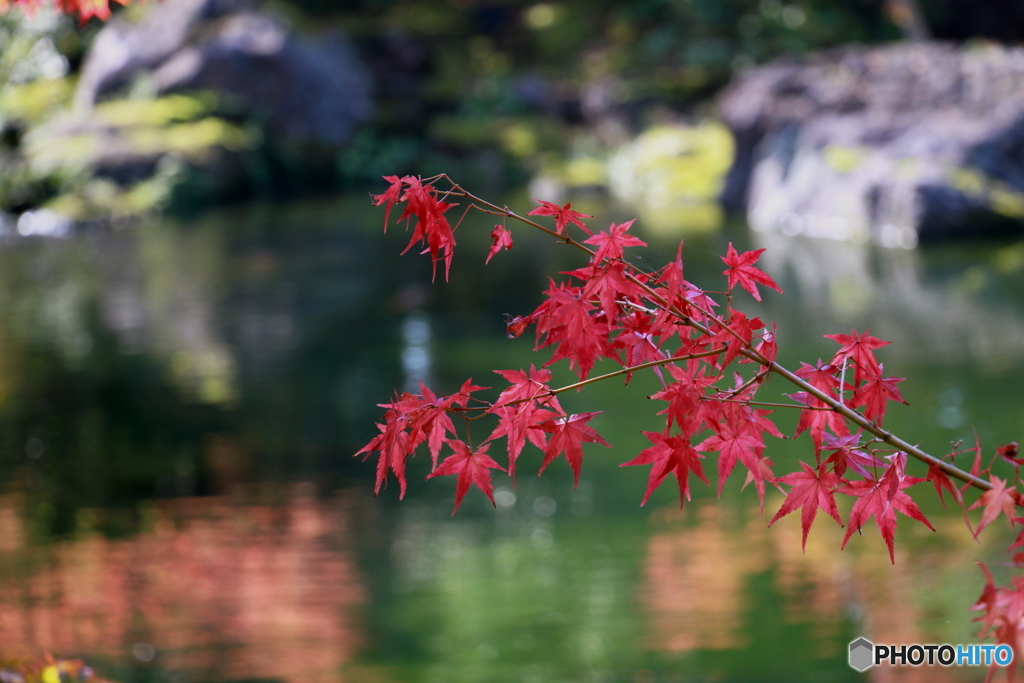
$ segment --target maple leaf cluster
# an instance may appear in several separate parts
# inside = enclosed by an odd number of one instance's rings
[[[997,645],[1008,644],[1014,651],[1014,656],[1007,669],[1007,674],[1010,681],[1015,679],[1018,662],[1018,654],[1024,651],[1024,576],[1015,576],[1008,585],[996,586],[992,574],[984,564],[978,562],[986,578],[986,584],[980,597],[971,610],[984,612],[973,620],[982,622],[982,630],[978,633],[979,638],[995,637]],[[985,681],[990,681],[996,669],[993,664]]]
[[[78,16],[81,24],[85,24],[93,17],[106,21],[111,15],[110,0],[53,0],[53,5],[58,11],[69,14],[74,14]],[[50,4],[50,0],[0,0],[0,12],[4,12],[13,7],[18,7],[29,16],[33,16],[40,10]],[[114,0],[120,4],[125,5],[129,4],[132,0]]]
[[[405,208],[398,222],[405,221],[407,230],[414,217],[413,234],[403,254],[418,242],[425,247],[421,253],[430,253],[435,277],[437,264],[442,260],[445,265],[445,277],[447,281],[455,246],[454,229],[443,214],[457,204],[445,202],[435,187],[430,183],[424,184],[420,178],[412,176],[388,176],[384,178],[391,184],[386,192],[373,196],[374,206],[385,205],[384,228],[386,232],[391,210],[396,203],[403,203]],[[510,237],[507,246],[511,246]]]
[[[621,466],[651,466],[641,506],[671,474],[677,484],[681,507],[689,497],[692,476],[710,486],[705,466],[716,472],[718,495],[738,468],[745,476],[743,487],[753,483],[763,510],[767,486],[776,486],[786,497],[768,525],[800,509],[803,547],[819,510],[846,528],[842,547],[873,518],[894,563],[897,512],[934,530],[907,490],[920,483],[931,482],[944,505],[947,492],[965,511],[983,508],[975,535],[1001,515],[1016,523],[1020,458],[1017,443],[1001,446],[989,467],[982,469],[980,445],[938,459],[882,429],[889,403],[904,401],[899,388],[902,378],[886,376],[875,352],[889,344],[867,332],[825,335],[840,346],[831,357],[790,372],[777,363],[776,328],[733,307],[737,287],[761,301],[761,287],[782,292],[771,276],[755,266],[764,249],[740,252],[730,243],[724,257],[726,282],[724,302],[684,278],[681,242],[673,260],[654,272],[639,270],[626,259],[627,250],[648,246],[629,232],[633,220],[593,232],[584,222],[589,216],[544,200],[526,215],[554,218],[554,230],[472,195],[443,176],[427,179],[390,176],[388,190],[372,199],[385,209],[385,230],[394,204],[405,204],[398,222],[416,220],[408,249],[418,241],[435,265],[444,260],[446,276],[451,262],[455,231],[444,217],[453,197],[469,198],[469,207],[527,223],[586,253],[586,264],[549,281],[543,302],[531,313],[510,318],[506,332],[516,338],[533,325],[536,350],[550,348],[550,359],[540,368],[495,371],[507,384],[492,401],[475,395],[486,390],[467,380],[458,392],[444,398],[421,385],[421,394],[404,393],[388,403],[379,434],[356,455],[378,454],[376,492],[394,475],[403,497],[406,491],[405,462],[424,442],[432,457],[431,476],[456,475],[455,513],[471,485],[478,487],[493,502],[492,469],[515,476],[518,461],[528,442],[543,453],[541,472],[563,454],[578,482],[586,444],[609,445],[589,423],[600,413],[570,414],[559,405],[558,394],[598,381],[650,370],[662,385],[650,398],[663,403],[661,430],[642,432],[651,444]],[[977,609],[985,609],[984,632],[1016,646],[1024,627],[1024,579],[998,589],[991,581]],[[766,456],[766,437],[784,438],[768,407],[800,410],[794,438],[807,432],[815,458],[789,473],[776,475],[773,461]],[[759,402],[755,396],[772,375],[780,375],[798,387],[784,404]],[[493,227],[487,261],[513,246],[512,234],[504,224]],[[549,366],[564,359],[581,381],[553,389]],[[468,424],[488,416],[495,424],[477,448],[470,445]],[[1009,463],[1017,474],[1011,484],[991,473],[995,461]],[[925,478],[907,474],[908,454],[929,464]],[[970,473],[956,468],[952,459],[970,451],[976,455]],[[595,364],[604,358],[620,369],[591,378]],[[835,497],[838,493],[855,499],[845,521]],[[969,485],[984,491],[969,509],[963,495]],[[502,439],[506,457],[500,465],[488,451]],[[455,417],[466,425],[466,440],[458,439]],[[1024,547],[1024,530],[1010,550]],[[446,191],[435,187],[443,179],[452,184]],[[438,462],[445,445],[453,452]],[[1024,567],[1024,551],[1013,562]],[[960,489],[950,477],[966,482]]]
[[[509,384],[492,404],[471,395],[482,389],[467,382],[457,395],[438,397],[425,387],[419,395],[403,394],[389,404],[379,433],[359,454],[379,453],[377,492],[391,473],[398,479],[402,496],[406,490],[405,461],[421,443],[427,443],[433,461],[432,475],[457,474],[456,509],[472,482],[491,497],[490,470],[501,468],[514,477],[518,459],[528,441],[543,452],[541,471],[563,454],[578,481],[585,443],[608,445],[589,423],[598,413],[569,414],[561,407],[546,367],[564,359],[585,383],[599,358],[618,363],[627,382],[636,370],[651,368],[664,387],[650,398],[665,402],[663,430],[643,433],[652,444],[622,466],[651,466],[643,504],[671,474],[679,487],[680,503],[690,498],[690,475],[708,484],[703,462],[710,457],[716,461],[718,495],[739,464],[763,505],[767,485],[790,487],[786,500],[772,521],[801,507],[805,539],[819,507],[843,525],[833,495],[841,492],[858,498],[849,519],[851,534],[873,516],[891,552],[897,511],[928,523],[903,489],[922,480],[904,475],[905,456],[893,455],[886,461],[860,446],[861,434],[851,434],[844,418],[828,408],[820,393],[862,410],[866,418],[881,424],[888,401],[902,401],[895,378],[886,377],[873,352],[887,343],[868,334],[828,335],[841,346],[830,362],[803,366],[796,374],[818,391],[793,393],[794,407],[802,410],[796,433],[810,432],[817,463],[777,479],[764,453],[766,436],[783,437],[766,409],[759,408],[753,397],[770,373],[758,372],[747,380],[732,369],[736,362],[775,359],[775,330],[727,305],[724,313],[716,313],[719,303],[684,277],[681,244],[674,260],[652,274],[638,270],[624,258],[628,249],[648,246],[629,232],[633,220],[594,233],[583,221],[591,217],[548,201],[527,214],[554,218],[554,235],[570,239],[570,229],[578,229],[589,261],[560,281],[550,280],[544,301],[530,314],[514,318],[509,331],[515,337],[534,325],[537,349],[552,348],[544,369],[496,371]],[[385,230],[395,204],[405,205],[398,222],[416,220],[409,247],[419,241],[434,262],[450,263],[454,238],[444,214],[459,191],[439,191],[435,179],[390,176],[388,190],[372,199],[385,209]],[[729,292],[738,286],[760,300],[759,286],[782,292],[774,280],[755,265],[764,249],[739,253],[731,243],[724,259]],[[476,450],[458,438],[451,414],[474,420],[489,414],[497,418],[493,430]],[[495,225],[487,260],[513,246],[510,230]],[[505,439],[506,466],[501,467],[486,453],[492,442]],[[446,443],[455,453],[438,465],[439,451]]]

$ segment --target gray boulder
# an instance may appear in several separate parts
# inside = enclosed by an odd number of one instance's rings
[[[808,235],[907,247],[915,246],[920,239],[1020,233],[1024,222],[1024,49],[984,45],[963,48],[937,43],[907,43],[875,48],[852,46],[813,55],[803,61],[781,60],[742,74],[720,95],[720,112],[737,140],[736,156],[721,200],[731,210],[746,210],[750,226],[757,231]]]
[[[195,90],[211,90],[221,94],[238,113],[264,121],[271,133],[294,142],[338,146],[346,142],[358,124],[368,118],[372,110],[369,74],[345,38],[336,34],[308,40],[294,35],[281,20],[252,10],[245,0],[166,0],[150,4],[146,13],[135,23],[114,18],[98,35],[85,62],[76,95],[76,105],[87,109],[107,94],[143,81],[156,95]]]

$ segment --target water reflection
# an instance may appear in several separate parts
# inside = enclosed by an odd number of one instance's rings
[[[601,384],[565,401],[572,412],[602,410],[600,430],[616,450],[587,456],[584,478],[573,491],[568,467],[531,478],[527,452],[518,488],[497,479],[494,509],[474,491],[451,520],[451,481],[422,482],[424,459],[410,462],[410,494],[401,505],[371,499],[372,466],[350,456],[372,436],[380,402],[422,380],[446,394],[470,376],[487,385],[491,369],[529,366],[531,339],[505,340],[501,314],[529,312],[547,274],[580,265],[528,237],[480,271],[488,231],[465,232],[451,285],[430,286],[429,260],[397,256],[406,240],[378,235],[380,218],[359,199],[227,212],[188,223],[74,234],[63,240],[15,239],[0,254],[0,470],[11,494],[0,506],[0,644],[90,657],[115,677],[137,666],[194,681],[258,679],[444,682],[854,680],[842,648],[856,635],[896,642],[973,642],[968,607],[980,591],[973,560],[1002,561],[999,543],[975,545],[954,514],[933,534],[901,520],[896,568],[872,528],[841,553],[839,529],[820,519],[802,555],[796,516],[768,530],[745,499],[707,505],[704,491],[681,513],[637,508],[646,472],[626,473],[616,466],[643,448],[638,429],[658,429],[639,376],[629,388]],[[986,444],[1019,438],[1017,397],[1024,365],[1024,250],[1011,246],[901,252],[765,235],[765,266],[788,292],[748,311],[778,323],[789,352],[806,361],[831,352],[835,345],[814,335],[867,327],[896,343],[879,353],[916,406],[886,425],[938,449],[977,426]],[[356,477],[357,493],[323,501],[295,491],[272,503],[256,482],[314,481],[322,492],[344,477]],[[687,241],[687,272],[696,282],[722,282],[718,237]],[[808,446],[787,441],[771,445],[776,463],[808,457]],[[675,246],[650,233],[642,235],[670,258]],[[372,525],[354,521],[363,505],[381,518]],[[668,490],[655,493],[651,507],[672,498]]]
[[[895,344],[885,350],[890,357],[911,357],[917,360],[953,362],[969,359],[991,366],[1005,366],[1019,361],[1024,343],[1024,312],[1020,298],[998,280],[1018,279],[1022,269],[1014,263],[1002,268],[997,265],[1020,250],[1019,246],[992,248],[941,247],[929,250],[892,250],[825,240],[755,233],[757,246],[767,248],[761,262],[768,271],[779,274],[779,281],[789,284],[786,298],[799,297],[800,317],[816,320],[819,324],[871,326],[884,331]],[[784,306],[792,310],[792,300]]]
[[[351,496],[319,501],[299,487],[280,505],[252,504],[215,497],[163,501],[146,509],[147,532],[128,540],[110,540],[89,530],[89,514],[81,515],[79,537],[46,549],[26,544],[28,533],[16,512],[19,502],[9,496],[0,501],[0,536],[4,558],[0,588],[0,637],[5,653],[87,653],[93,658],[106,657],[118,668],[152,665],[177,674],[177,680],[226,680],[335,681],[342,666],[351,661],[364,640],[359,614],[367,593],[353,557]]]
[[[415,310],[406,316],[402,323],[402,335],[404,344],[402,351],[402,362],[404,373],[404,383],[405,391],[418,394],[420,390],[420,383],[430,386],[431,382],[431,360],[430,345],[431,335],[430,316],[421,310]]]
[[[966,619],[967,609],[979,595],[983,581],[974,563],[978,558],[999,556],[1001,539],[992,536],[976,544],[954,514],[940,518],[936,533],[907,524],[900,524],[895,566],[890,564],[885,547],[872,528],[842,553],[838,550],[844,531],[829,520],[818,520],[809,537],[806,552],[801,552],[801,528],[796,515],[781,519],[769,530],[753,508],[707,503],[679,511],[665,507],[652,515],[653,532],[647,542],[640,596],[646,612],[646,645],[656,651],[689,654],[710,666],[737,673],[745,668],[742,664],[725,665],[714,651],[742,653],[752,662],[771,663],[766,680],[786,680],[783,669],[800,679],[845,658],[846,643],[861,635],[877,643],[976,643]],[[869,671],[870,681],[933,681],[937,671],[875,667]],[[969,670],[942,670],[943,676],[969,680],[982,677]],[[772,647],[781,647],[786,663],[770,654]],[[777,595],[777,603],[765,605],[766,596]],[[854,675],[837,667],[831,673]]]

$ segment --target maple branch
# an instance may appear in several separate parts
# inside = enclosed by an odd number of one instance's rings
[[[547,398],[572,389],[576,389],[597,382],[652,367],[664,365],[671,363],[716,355],[724,351],[723,347],[696,353],[671,357],[623,368],[606,374],[590,378],[529,397],[501,404],[501,407],[513,406],[520,403]],[[485,411],[493,407],[493,404],[488,406],[472,407],[454,407],[451,412],[461,413],[471,411]],[[467,420],[475,420],[484,416],[485,413],[469,418],[462,416]]]
[[[991,483],[962,470],[954,465],[934,456],[896,436],[872,422],[856,411],[849,408],[788,370],[775,361],[769,361],[752,349],[742,348],[740,354],[761,363],[809,394],[822,401],[837,413],[875,436],[882,442],[889,444],[923,462],[936,467],[945,473],[983,491],[988,491],[992,489]]]
[[[462,416],[465,421],[466,440],[466,444],[472,449],[471,424],[473,418],[468,418],[464,415]]]
[[[705,482],[696,451],[719,451],[719,494],[738,457],[749,470],[747,482],[756,481],[763,512],[765,484],[792,486],[785,501],[768,526],[802,506],[803,546],[817,509],[823,509],[842,526],[832,493],[857,496],[841,548],[873,515],[893,560],[894,513],[879,496],[888,493],[888,506],[933,528],[911,499],[899,491],[923,480],[905,475],[907,455],[926,463],[941,502],[945,488],[961,506],[967,527],[975,536],[1001,513],[1017,522],[1015,505],[1024,506],[1017,442],[1000,446],[986,469],[981,471],[982,451],[975,433],[974,463],[969,473],[952,464],[962,442],[951,444],[951,453],[939,459],[881,427],[887,400],[904,402],[895,385],[901,378],[885,378],[872,350],[888,343],[867,335],[825,335],[843,346],[832,361],[791,371],[776,362],[777,340],[760,319],[731,308],[737,284],[760,301],[759,285],[783,292],[767,273],[753,266],[764,249],[738,253],[730,242],[726,256],[727,291],[701,290],[683,278],[681,241],[675,260],[658,270],[624,260],[623,247],[646,246],[642,240],[626,233],[633,220],[595,234],[579,219],[591,217],[544,200],[526,215],[555,217],[553,230],[507,208],[474,196],[443,173],[430,178],[386,176],[390,188],[372,198],[376,206],[385,205],[385,232],[393,205],[408,201],[402,219],[418,218],[411,245],[419,240],[433,260],[433,273],[443,260],[447,280],[455,235],[471,209],[504,218],[491,234],[492,245],[486,260],[512,245],[505,223],[511,217],[589,255],[587,267],[567,274],[584,282],[552,284],[548,301],[526,317],[509,320],[509,336],[518,336],[526,325],[536,323],[538,342],[561,344],[550,362],[565,357],[583,380],[551,390],[551,371],[499,371],[512,386],[494,404],[468,395],[479,389],[467,381],[458,394],[439,399],[423,386],[423,396],[396,393],[377,436],[355,454],[380,452],[374,496],[393,472],[406,494],[405,460],[428,439],[434,468],[429,476],[457,475],[455,511],[471,484],[479,488],[494,503],[490,469],[504,469],[485,453],[491,441],[504,436],[508,442],[508,473],[514,477],[515,463],[527,439],[545,451],[541,470],[564,452],[578,484],[583,442],[609,445],[586,423],[598,413],[563,415],[556,394],[608,379],[654,367],[665,389],[657,398],[671,394],[658,366],[707,357],[713,378],[696,362],[687,364],[684,378],[678,366],[670,367],[679,392],[670,397],[666,433],[644,432],[653,444],[624,465],[652,465],[644,501],[673,471],[680,488],[680,503],[689,498],[687,476],[692,472]],[[801,461],[802,471],[775,477],[762,453],[761,431],[781,437],[774,423],[752,405],[819,412],[802,414],[797,434],[810,427],[818,470]],[[974,609],[985,609],[983,636],[991,635],[997,621],[1019,617],[1003,605],[1024,595],[1019,582],[998,588],[983,565],[988,582]],[[802,391],[791,404],[752,400],[774,372]],[[617,348],[628,343],[627,359],[658,358],[587,379],[597,357],[606,356],[624,364]],[[487,414],[497,415],[500,424],[476,451],[472,449],[471,422]],[[737,371],[732,388],[723,388],[727,369],[737,357],[760,365],[746,382]],[[972,528],[962,494],[969,485],[984,492],[970,509],[985,507],[977,531]],[[1000,456],[1015,466],[1012,487],[990,473]],[[722,344],[719,348],[668,357],[667,340],[677,334],[685,345],[676,352]],[[446,202],[450,196],[469,199],[453,228],[442,214],[460,202]],[[444,437],[458,434],[445,412],[454,412],[465,420],[465,442]],[[743,411],[707,404],[695,410],[694,391],[700,401],[742,403]],[[695,447],[689,441],[706,426],[719,432]],[[840,450],[822,464],[822,441]],[[849,481],[842,476],[849,465],[864,477],[864,481]],[[456,452],[438,465],[441,440]],[[570,222],[591,237],[577,240],[570,235]],[[852,360],[857,369],[851,385],[844,382]],[[726,306],[716,313],[719,303],[708,294],[724,296]],[[443,178],[450,186],[443,192],[432,185]],[[747,428],[726,435],[718,426]],[[673,420],[684,434],[670,437]],[[1024,531],[1009,550],[1024,546]],[[526,431],[536,428],[550,434],[550,439]],[[877,456],[893,452],[888,467]],[[752,465],[741,453],[745,451],[759,460]],[[848,436],[851,423],[861,431]],[[955,487],[949,477],[967,483]],[[756,426],[742,424],[752,418]]]
[[[992,490],[992,484],[924,451],[889,432],[815,387],[773,360],[769,360],[753,348],[752,343],[744,340],[718,316],[691,303],[693,307],[726,329],[744,345],[739,350],[739,354],[756,362],[779,375],[805,392],[824,402],[828,408],[890,445],[925,463],[936,467],[946,474],[983,491]],[[451,194],[465,197],[492,210],[487,212],[509,217],[536,228],[592,256],[597,253],[566,234],[562,235],[505,207],[495,205],[470,193],[453,181],[445,174],[440,174],[452,184]],[[697,321],[668,302],[648,285],[627,270],[625,277],[647,294],[648,299],[707,336],[714,336],[709,327]],[[582,381],[567,388],[575,388],[605,377]],[[629,370],[621,370],[610,376],[625,374]],[[633,264],[623,260],[633,270],[638,270]]]
[[[739,403],[745,405],[755,405],[785,408],[795,408],[803,410],[831,411],[831,408],[823,407],[814,407],[798,404],[788,404],[772,402],[766,402],[751,400],[722,398],[715,396],[710,396],[701,400],[710,400],[722,402],[726,402]]]
[[[726,395],[736,396],[752,385],[758,382],[769,375],[771,371],[770,368],[766,368],[766,369],[755,374],[752,378],[736,388],[728,391],[722,392]],[[727,399],[718,399],[722,401]]]
[[[741,339],[743,344],[738,353],[775,372],[802,390],[824,402],[830,409],[879,438],[883,442],[896,447],[924,463],[935,466],[945,473],[983,491],[992,490],[992,484],[926,452],[885,430],[854,410],[849,408],[804,380],[775,361],[770,361],[752,347],[752,343]],[[669,304],[659,295],[646,285],[627,273],[628,278],[649,293],[651,299],[692,327],[709,336],[713,336],[711,329]],[[703,313],[718,322],[738,338],[738,334],[722,322],[718,317],[691,304]]]
[[[679,361],[688,360],[716,355],[722,353],[726,348],[720,348],[701,352],[672,357],[628,367],[603,375],[586,379],[579,382],[555,389],[551,390],[547,395],[556,395],[567,390],[579,388],[586,385],[639,370],[651,367],[659,366]]]
[[[845,377],[847,366],[849,358],[844,356],[839,381],[839,385],[838,389],[839,393],[839,403],[843,405],[843,398],[845,381]],[[856,384],[856,377],[855,382]]]
[[[540,224],[516,213],[506,206],[502,207],[487,201],[467,191],[449,178],[445,173],[441,175],[454,185],[450,193],[454,196],[460,196],[471,200],[471,206],[484,213],[503,216],[514,219],[531,226],[556,238],[561,242],[571,245],[594,257],[596,252],[569,236],[568,231],[563,235]],[[474,205],[477,203],[484,205],[487,209]]]

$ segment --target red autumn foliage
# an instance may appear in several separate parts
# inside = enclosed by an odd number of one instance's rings
[[[826,511],[840,526],[844,526],[833,494],[839,486],[840,478],[834,471],[825,471],[825,466],[821,466],[816,470],[805,463],[800,463],[803,471],[791,473],[777,480],[792,487],[779,510],[769,523],[769,526],[782,517],[794,511],[798,508],[802,508],[801,521],[803,535],[802,546],[805,550],[808,533],[812,526],[819,508]]]
[[[559,282],[551,280],[543,301],[530,315],[510,317],[507,334],[514,338],[534,324],[537,350],[553,347],[545,367],[564,359],[581,381],[552,389],[548,369],[495,371],[510,384],[491,402],[470,395],[483,389],[468,382],[452,397],[438,396],[423,386],[420,395],[403,394],[387,405],[380,433],[356,455],[378,453],[376,492],[392,473],[399,481],[401,497],[406,491],[405,461],[425,441],[433,463],[430,476],[457,475],[456,510],[471,485],[480,488],[493,504],[491,469],[506,469],[511,478],[528,441],[543,453],[541,472],[563,452],[578,483],[586,443],[609,445],[590,424],[599,413],[568,414],[558,402],[559,393],[600,381],[651,369],[663,387],[649,398],[666,402],[661,431],[643,431],[651,445],[621,466],[651,465],[643,505],[670,474],[676,477],[681,507],[690,497],[690,474],[707,484],[703,460],[716,461],[719,496],[738,463],[746,470],[744,487],[753,481],[763,510],[766,485],[776,486],[787,496],[769,524],[800,508],[804,546],[819,509],[847,528],[842,547],[873,518],[894,563],[897,512],[932,527],[908,492],[913,485],[931,480],[940,498],[948,491],[967,515],[963,493],[952,484],[953,477],[984,492],[970,509],[983,508],[977,533],[1003,513],[1014,523],[1019,497],[1016,477],[1011,484],[982,467],[981,446],[937,458],[885,431],[881,426],[890,402],[904,402],[897,385],[903,378],[887,377],[874,352],[890,343],[864,333],[825,335],[841,346],[828,362],[804,363],[793,373],[777,363],[776,327],[733,308],[731,291],[739,285],[760,302],[758,285],[782,292],[771,277],[755,266],[764,249],[739,253],[730,242],[726,256],[727,295],[722,308],[716,298],[684,278],[681,243],[674,260],[654,273],[631,265],[624,250],[646,244],[628,233],[633,220],[593,233],[582,220],[590,217],[546,201],[527,215],[554,217],[552,230],[471,194],[443,175],[427,179],[389,176],[390,188],[373,199],[385,208],[385,223],[394,204],[406,204],[399,221],[417,219],[412,241],[421,241],[435,264],[443,259],[447,274],[455,241],[444,215],[452,198],[465,198],[470,207],[533,225],[586,254],[588,262]],[[795,436],[809,432],[816,465],[801,462],[797,471],[775,473],[766,453],[765,435],[784,438],[756,393],[775,375],[796,386],[789,403],[767,405],[800,410]],[[1016,646],[1024,629],[1024,610],[1017,607],[1023,584],[996,588],[991,580],[976,608],[985,610],[983,632]],[[469,422],[491,415],[497,423],[478,450],[457,438],[453,417]],[[508,228],[495,226],[487,260],[514,245]],[[490,443],[506,439],[507,469],[485,454]],[[1017,444],[999,447],[996,459],[1019,469]],[[926,479],[907,474],[908,455],[929,465]],[[602,357],[618,365],[619,369],[591,379],[590,372]],[[975,457],[969,473],[951,464],[954,457],[974,450]],[[855,499],[845,521],[834,496],[839,492]],[[455,453],[437,465],[438,447],[446,443]],[[1011,549],[1024,546],[1024,531]]]
[[[869,479],[849,482],[844,486],[839,488],[838,492],[858,497],[850,514],[848,528],[841,547],[845,547],[853,533],[858,530],[873,516],[877,527],[886,543],[891,561],[895,563],[894,546],[894,535],[897,524],[895,515],[897,511],[923,523],[930,529],[934,529],[907,493],[902,490],[927,479],[907,476],[904,471],[906,459],[905,454],[897,453],[891,457],[892,463],[878,481]]]
[[[541,470],[564,452],[578,482],[585,443],[609,444],[587,423],[599,413],[565,414],[555,395],[583,385],[598,357],[611,359],[624,367],[597,380],[651,368],[665,385],[662,364],[672,379],[654,398],[669,401],[664,433],[644,432],[653,445],[622,466],[652,464],[643,504],[670,473],[677,477],[681,504],[690,497],[688,479],[691,472],[707,484],[701,463],[702,452],[718,452],[719,495],[738,460],[748,469],[745,485],[754,480],[763,510],[765,483],[791,487],[769,525],[800,507],[804,547],[819,508],[843,525],[833,494],[856,496],[842,546],[873,517],[894,563],[896,511],[932,527],[905,489],[930,480],[944,505],[943,488],[964,508],[963,491],[972,486],[984,492],[969,509],[984,508],[975,536],[1004,513],[1014,525],[1021,499],[1017,486],[1021,461],[1017,442],[999,446],[995,457],[1015,467],[1012,485],[982,468],[982,449],[977,437],[970,472],[964,472],[881,429],[888,401],[904,402],[896,385],[902,378],[885,377],[874,351],[890,343],[863,333],[825,335],[842,345],[828,364],[807,365],[793,373],[778,365],[775,329],[728,306],[728,317],[717,316],[714,299],[683,278],[682,242],[675,260],[651,276],[624,261],[624,248],[647,246],[627,232],[633,220],[594,235],[582,220],[591,216],[541,200],[527,215],[554,217],[556,235],[591,255],[588,265],[570,274],[583,284],[551,283],[546,301],[527,317],[515,316],[508,324],[509,337],[518,337],[531,323],[537,326],[537,348],[556,345],[548,365],[566,358],[584,382],[552,390],[548,370],[498,371],[511,385],[493,402],[471,407],[472,393],[484,390],[467,380],[458,392],[443,398],[421,385],[421,394],[402,394],[389,403],[377,436],[355,454],[378,454],[375,495],[394,473],[403,498],[407,488],[405,462],[425,442],[433,463],[429,477],[457,476],[454,515],[471,485],[476,486],[494,503],[490,469],[505,469],[486,454],[491,441],[506,437],[510,477],[527,440],[545,452]],[[385,207],[385,232],[395,203],[405,205],[400,219],[414,230],[405,252],[418,242],[431,257],[434,271],[443,260],[447,279],[455,248],[454,229],[444,214],[455,205],[446,199],[467,196],[475,207],[529,223],[511,211],[474,197],[443,175],[426,181],[416,176],[386,176],[389,188],[372,199]],[[773,372],[798,386],[792,407],[802,409],[796,435],[809,430],[818,467],[801,462],[801,470],[775,477],[764,451],[763,433],[782,436],[763,410],[755,409],[754,393]],[[1018,657],[1024,650],[1024,576],[998,587],[987,567],[981,564],[987,583],[973,610],[982,611],[980,637],[992,637],[1016,651],[1007,676],[1014,680]],[[769,275],[755,266],[764,249],[738,253],[731,242],[723,259],[729,295],[737,284],[761,302],[758,285],[783,292]],[[452,414],[470,421],[473,410],[496,416],[499,424],[477,450],[457,438]],[[53,0],[58,11],[78,15],[80,22],[110,18],[110,0]],[[44,665],[18,675],[29,681],[81,674],[81,662],[59,662],[48,657]],[[732,390],[716,386],[736,359],[763,368],[745,382],[739,374]],[[886,466],[874,450],[860,445],[862,429],[896,449]],[[513,246],[511,234],[504,226],[495,226],[487,261]],[[46,5],[46,0],[0,0],[0,12],[16,7],[31,15]],[[907,453],[929,465],[927,479],[906,475]],[[568,232],[570,224],[590,237],[578,242]],[[707,429],[713,433],[694,448],[691,440]],[[1024,547],[1024,530],[1008,550]],[[442,193],[433,184],[443,179],[452,185]],[[438,464],[444,443],[454,452]],[[960,491],[952,484],[950,475],[966,482]],[[1024,566],[1024,553],[1017,553],[1013,565]],[[821,449],[834,451],[821,463]],[[680,345],[674,352],[665,346],[673,340]],[[842,400],[846,391],[854,392],[848,404]],[[849,421],[860,429],[851,435]],[[850,365],[854,382],[846,382]]]
[[[466,444],[459,440],[449,440],[445,442],[453,449],[454,454],[448,457],[429,474],[427,478],[446,475],[457,475],[455,503],[452,515],[456,513],[463,498],[468,491],[471,484],[476,486],[494,503],[492,484],[489,469],[506,470],[486,454],[489,446],[485,444],[474,451]]]
[[[684,498],[689,501],[690,495],[688,480],[689,473],[693,472],[700,480],[707,484],[700,461],[703,456],[691,445],[690,439],[682,436],[670,436],[670,430],[663,434],[652,432],[642,432],[654,445],[644,450],[635,458],[619,466],[653,465],[649,477],[647,489],[641,505],[645,504],[654,490],[659,486],[669,474],[675,474],[680,492],[680,508]]]
[[[573,471],[575,483],[578,484],[583,455],[582,443],[597,443],[610,447],[608,443],[591,427],[586,424],[599,413],[593,412],[552,418],[534,427],[552,435],[544,451],[544,459],[540,469],[540,473],[563,452]]]
[[[1012,524],[1016,521],[1015,509],[1018,498],[1017,492],[1014,488],[1007,489],[1007,483],[998,477],[990,475],[992,488],[984,493],[969,509],[984,507],[981,519],[975,532],[975,537],[987,526],[997,518],[1001,512],[1005,514]]]
[[[501,250],[508,250],[512,248],[513,244],[513,240],[510,232],[503,226],[497,224],[491,233],[492,244],[485,261],[485,265],[490,262],[491,258]]]
[[[527,215],[542,216],[553,216],[555,219],[556,233],[560,234],[564,234],[569,224],[574,224],[589,235],[593,235],[586,226],[582,219],[593,217],[571,210],[571,203],[566,203],[565,207],[559,207],[555,204],[550,202],[537,200],[540,206],[530,211]]]
[[[86,24],[93,16],[103,21],[111,17],[111,10],[109,0],[54,0],[53,4],[59,11],[69,14],[73,14],[78,16],[81,24]],[[50,3],[46,0],[0,0],[0,12],[6,11],[12,7],[17,7],[24,11],[30,17]],[[116,0],[119,4],[128,5],[132,0]]]
[[[759,258],[765,249],[750,251],[738,254],[730,241],[726,255],[722,259],[730,268],[722,273],[728,276],[728,287],[731,291],[738,284],[752,295],[756,300],[761,301],[761,297],[755,285],[759,284],[771,288],[781,293],[782,291],[771,277],[753,265]]]

